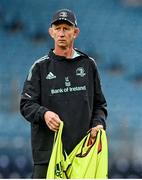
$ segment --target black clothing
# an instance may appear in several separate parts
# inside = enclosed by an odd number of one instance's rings
[[[77,144],[91,127],[95,127],[96,125],[101,124],[106,128],[105,121],[107,114],[106,105],[106,101],[102,92],[98,73],[95,61],[86,55],[82,53],[78,57],[71,59],[55,55],[51,50],[49,55],[42,58],[35,62],[31,68],[28,76],[25,82],[22,94],[20,105],[20,109],[22,114],[27,120],[31,122],[31,128],[32,146],[34,163],[37,164],[47,163],[50,157],[53,143],[54,132],[49,129],[46,124],[44,120],[44,113],[49,110],[54,112],[58,114],[61,120],[64,121],[63,138],[63,143],[66,150],[69,154]]]
[[[34,165],[33,167],[33,171],[32,178],[35,179],[46,179],[47,172],[48,164],[41,164],[39,165]]]

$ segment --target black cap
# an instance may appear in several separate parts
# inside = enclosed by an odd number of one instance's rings
[[[67,9],[60,9],[62,10],[58,10],[53,16],[52,20],[51,25],[54,24],[59,21],[66,21],[71,24],[77,26],[77,20],[75,15],[71,10]]]

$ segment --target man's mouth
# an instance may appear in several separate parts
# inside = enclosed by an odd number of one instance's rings
[[[60,42],[66,42],[66,40],[62,39],[57,40]]]

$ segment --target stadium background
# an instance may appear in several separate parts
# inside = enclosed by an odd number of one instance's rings
[[[107,129],[109,148],[109,178],[142,178],[142,145],[141,141],[142,133],[142,53],[142,5],[141,0],[79,0],[77,1],[71,0],[0,0],[0,178],[29,178],[31,175],[31,167],[32,161],[31,157],[30,134],[30,124],[26,122],[19,112],[19,100],[24,80],[32,63],[40,57],[46,55],[51,46],[53,48],[53,43],[47,32],[53,12],[61,8],[68,8],[72,10],[76,13],[78,20],[78,25],[81,30],[80,35],[76,41],[75,46],[93,57],[96,57],[102,81],[102,85],[108,104],[108,108],[109,114],[107,122]]]

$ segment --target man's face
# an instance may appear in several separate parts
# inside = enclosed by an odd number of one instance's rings
[[[51,36],[54,40],[55,42],[55,46],[57,46],[63,49],[65,49],[69,47],[72,47],[74,40],[77,36],[79,32],[79,29],[72,25],[68,24],[64,22],[61,23],[53,24],[51,28],[50,27],[49,32]]]

